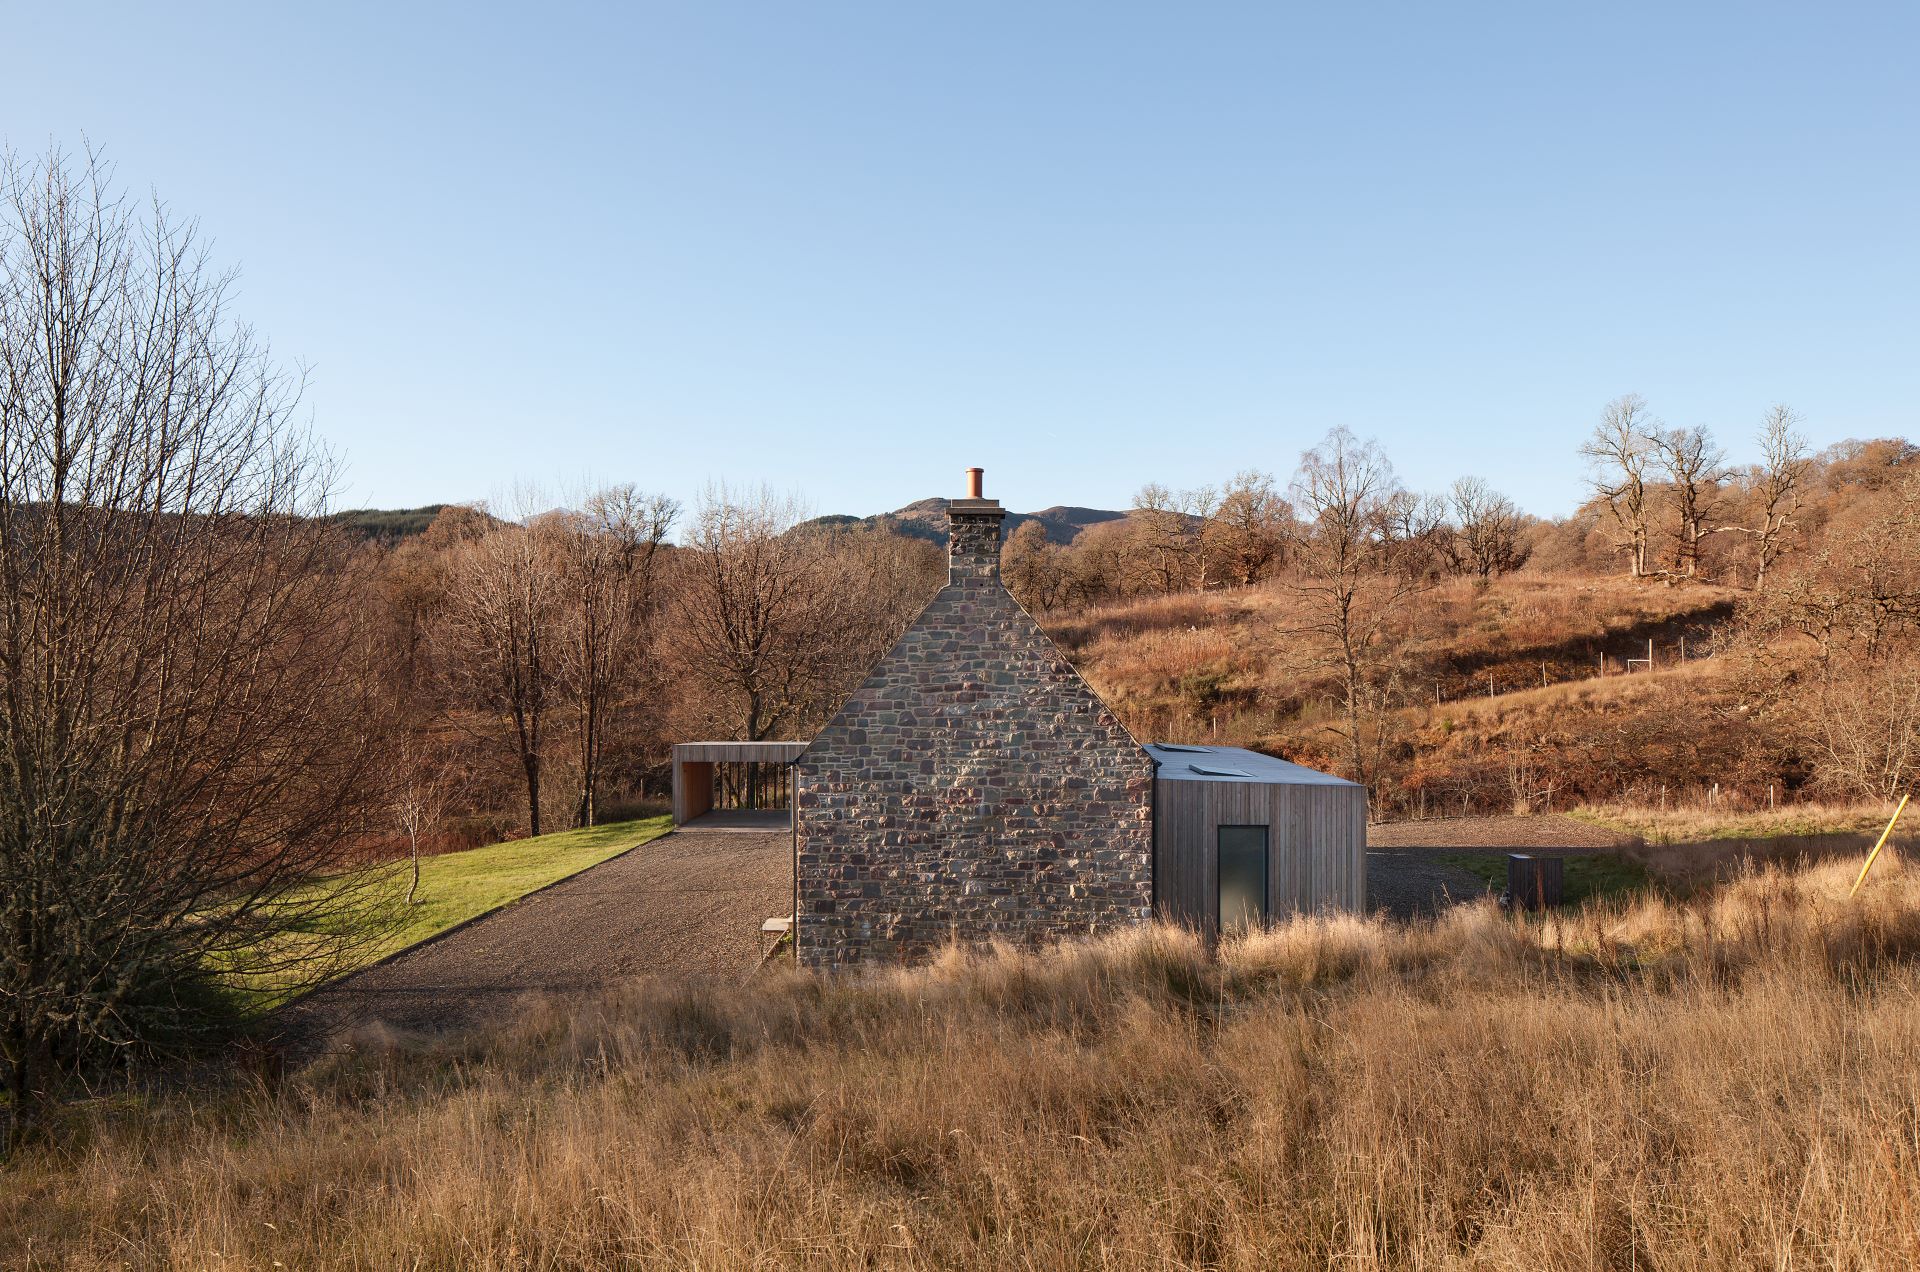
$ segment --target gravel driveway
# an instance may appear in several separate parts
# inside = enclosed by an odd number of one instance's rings
[[[563,994],[590,992],[645,974],[679,978],[743,978],[758,964],[762,920],[791,912],[792,840],[786,829],[720,826],[702,830],[696,822],[583,872],[322,990],[288,1008],[287,1025],[295,1033],[321,1038],[342,1028],[373,1021],[419,1031],[465,1026],[499,1014],[528,993]]]

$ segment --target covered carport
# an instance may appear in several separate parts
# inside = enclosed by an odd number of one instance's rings
[[[719,809],[749,811],[784,811],[790,809],[791,785],[788,767],[806,748],[808,743],[791,741],[706,741],[675,744],[672,749],[672,800],[675,825],[684,824]]]

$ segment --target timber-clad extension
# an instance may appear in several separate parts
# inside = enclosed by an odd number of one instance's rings
[[[1367,803],[1365,787],[1252,751],[1231,747],[1194,747],[1150,744],[1147,749],[1158,762],[1155,816],[1156,912],[1164,919],[1211,932],[1297,913],[1333,907],[1357,911],[1365,908],[1365,843]],[[1241,866],[1250,891],[1235,895],[1235,865]]]

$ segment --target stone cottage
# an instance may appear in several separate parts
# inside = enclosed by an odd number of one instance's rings
[[[1003,508],[980,494],[980,469],[969,470],[969,497],[949,504],[950,580],[794,764],[795,946],[801,965],[827,966],[922,956],[952,937],[1034,942],[1142,921],[1153,913],[1154,762],[1001,582],[999,562]]]

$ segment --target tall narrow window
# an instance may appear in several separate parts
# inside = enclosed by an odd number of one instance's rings
[[[1230,933],[1266,923],[1268,916],[1268,832],[1265,826],[1223,826],[1218,828],[1217,851],[1218,907],[1221,932]]]

